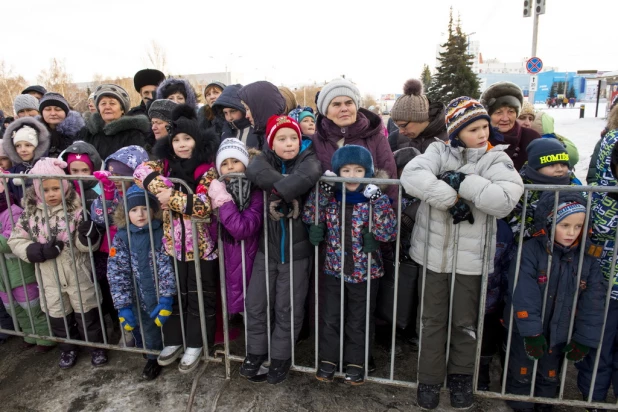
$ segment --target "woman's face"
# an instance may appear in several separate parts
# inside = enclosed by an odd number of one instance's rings
[[[169,123],[157,118],[152,118],[151,123],[151,128],[155,137],[156,141],[157,140],[164,137],[168,135],[167,129],[166,128],[169,124]]]
[[[532,124],[533,123],[535,119],[534,115],[528,114],[521,114],[517,120],[521,127],[531,128]]]
[[[192,153],[195,146],[195,140],[189,135],[185,133],[177,133],[172,140],[172,145],[174,152],[179,158],[183,159],[187,159],[191,158]]]
[[[105,96],[100,99],[98,106],[98,109],[104,122],[107,123],[118,119],[124,115],[124,111],[120,102],[116,98]]]
[[[245,109],[245,117],[249,120],[251,125],[255,127],[254,120],[254,119],[252,116],[251,110],[245,102],[241,100],[241,102],[243,106]]]
[[[206,91],[205,96],[206,102],[208,106],[212,107],[213,104],[217,99],[222,92],[222,90],[215,86],[212,86]]]
[[[93,99],[88,99],[88,108],[91,113],[95,113],[97,110],[95,103]]]
[[[338,96],[331,101],[327,109],[326,117],[335,123],[338,127],[347,127],[355,123],[357,118],[357,108],[353,100],[347,96]]]
[[[45,121],[50,127],[54,128],[66,118],[66,114],[60,107],[54,106],[47,106],[43,109],[42,116]]]
[[[175,92],[167,97],[168,100],[171,100],[178,104],[184,104],[186,101],[185,97],[179,92]]]
[[[517,116],[517,111],[511,107],[505,106],[495,110],[490,117],[492,126],[497,127],[501,133],[505,133],[511,130],[515,124]]]

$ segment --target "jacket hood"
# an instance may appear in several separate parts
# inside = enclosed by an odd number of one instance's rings
[[[245,86],[238,91],[238,95],[241,100],[245,102],[250,109],[254,122],[254,130],[261,133],[265,132],[268,119],[272,116],[283,114],[285,110],[285,100],[276,86],[269,82],[265,81],[258,81]]]
[[[62,122],[57,126],[56,131],[72,139],[74,139],[85,125],[85,121],[81,114],[75,111],[71,110]],[[47,124],[41,116],[36,116],[42,123]]]
[[[34,179],[33,185],[27,188],[22,201],[25,210],[29,213],[33,214],[37,208],[43,208],[42,204],[37,197],[34,185],[38,179]],[[67,209],[67,213],[70,214],[82,207],[81,199],[76,192],[70,185],[65,197]],[[48,207],[48,211],[53,208]],[[62,204],[59,206],[62,207]]]
[[[38,144],[34,151],[34,159],[29,163],[33,163],[42,157],[48,152],[50,145],[50,134],[45,124],[33,117],[25,117],[16,120],[9,125],[6,130],[2,141],[3,149],[14,165],[21,164],[23,162],[17,153],[13,144],[12,134],[24,126],[30,126],[36,131],[38,138]]]
[[[233,108],[238,110],[245,114],[245,110],[238,93],[241,89],[242,85],[238,84],[234,84],[226,87],[216,100],[212,107],[213,111],[218,115],[222,115],[222,110],[225,108]]]
[[[103,162],[95,147],[88,143],[80,140],[74,142],[58,156],[66,162],[69,154],[87,154],[94,166],[94,171],[102,170],[102,166]]]
[[[535,232],[545,231],[545,235],[549,240],[551,233],[551,223],[548,224],[548,215],[553,212],[555,197],[554,192],[544,191],[537,203],[534,215],[534,226]],[[568,202],[570,203],[575,202],[585,206],[587,205],[586,199],[578,192],[559,192],[558,197],[558,204]]]
[[[429,124],[421,134],[417,138],[437,137],[442,140],[446,140],[447,133],[445,119],[445,112],[444,105],[440,102],[435,102],[430,104],[429,109]]]
[[[215,131],[211,128],[206,130],[200,130],[194,138],[196,142],[191,158],[197,160],[198,164],[207,163],[213,163],[215,160],[216,153],[219,143],[219,137]],[[172,137],[169,135],[158,140],[153,148],[152,152],[157,159],[173,159],[176,157],[172,145]]]
[[[105,159],[104,167],[107,168],[107,164],[109,160],[115,160],[120,162],[128,166],[134,170],[137,166],[149,160],[148,154],[145,149],[139,146],[133,145],[120,149]]]
[[[191,85],[187,80],[183,79],[169,78],[160,83],[156,91],[156,99],[167,99],[169,95],[174,93],[178,87],[184,88],[186,94],[185,99],[185,104],[189,105],[197,109],[197,99],[195,91]]]
[[[114,223],[118,229],[126,229],[128,225],[127,224],[126,216],[124,207],[124,203],[122,200],[117,206],[112,216]],[[163,217],[163,210],[159,208],[154,214],[154,218],[150,221],[153,223],[158,219],[159,225]],[[155,228],[153,226],[153,231]]]
[[[151,129],[151,125],[149,120],[145,115],[124,116],[107,124],[106,125],[99,113],[93,113],[86,125],[91,134],[95,135],[103,132],[107,136],[113,136],[119,133],[130,130],[137,130],[142,133],[145,134],[149,133]]]

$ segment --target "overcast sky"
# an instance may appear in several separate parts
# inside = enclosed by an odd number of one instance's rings
[[[146,50],[153,39],[167,52],[169,73],[186,74],[224,71],[226,64],[231,71],[244,73],[245,82],[267,78],[278,85],[330,80],[343,74],[358,84],[364,94],[399,93],[406,78],[419,76],[424,63],[435,66],[436,45],[444,41],[450,5],[460,14],[464,32],[471,33],[470,40],[480,41],[482,56],[508,62],[531,56],[532,18],[522,18],[523,0],[389,0],[356,2],[347,0],[282,1],[260,0],[150,1],[118,0],[66,0],[62,2],[43,0],[28,0],[27,4],[15,1],[5,2],[0,10],[0,32],[4,41],[0,49],[0,56],[13,70],[32,82],[53,56],[62,60],[75,81],[89,81],[96,73],[106,76],[130,76],[146,66]],[[618,0],[547,0],[547,13],[540,17],[538,53],[546,65],[570,71],[581,69],[618,70],[617,35]]]

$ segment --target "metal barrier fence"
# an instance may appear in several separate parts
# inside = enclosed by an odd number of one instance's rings
[[[579,394],[565,393],[565,384],[574,377],[568,374],[569,363],[563,358],[560,374],[559,392],[555,398],[535,397],[533,393],[538,361],[534,362],[530,394],[526,396],[506,393],[506,384],[512,339],[513,317],[504,320],[506,328],[505,358],[500,389],[496,391],[477,391],[477,382],[483,336],[486,294],[490,264],[495,219],[488,217],[484,236],[483,259],[483,268],[476,335],[477,344],[474,371],[474,393],[478,396],[495,399],[516,400],[549,404],[600,408],[618,410],[618,404],[592,401],[592,389],[583,401],[579,399]],[[369,369],[373,336],[369,334],[372,311],[370,307],[371,291],[376,281],[367,276],[367,303],[365,309],[365,343],[364,364],[366,381],[416,389],[418,381],[418,364],[423,346],[423,328],[418,326],[418,350],[409,349],[403,356],[397,354],[398,287],[400,282],[401,234],[401,202],[394,205],[397,218],[397,233],[394,254],[394,283],[392,317],[390,328],[390,346],[387,355],[378,360],[389,368],[372,373]],[[295,312],[294,280],[305,275],[309,283],[310,273],[295,273],[293,268],[294,256],[293,242],[289,246],[291,370],[315,374],[319,361],[320,302],[321,266],[320,247],[314,246],[313,267],[313,293],[307,292],[314,301],[313,308],[306,315],[314,317],[313,331],[314,345],[311,349],[305,344],[297,344],[295,334]],[[190,406],[196,390],[198,381],[209,362],[223,362],[227,379],[231,376],[232,361],[242,362],[246,354],[247,340],[247,322],[244,320],[244,339],[230,340],[230,328],[228,313],[223,241],[219,222],[219,272],[224,339],[223,349],[210,356],[208,350],[214,343],[207,340],[203,295],[198,292],[202,341],[203,345],[202,360],[206,362],[195,378],[190,399]],[[102,342],[91,342],[87,335],[81,340],[24,332],[18,321],[15,308],[19,306],[10,290],[20,286],[25,290],[26,301],[30,302],[22,261],[18,260],[20,271],[21,285],[13,286],[9,281],[6,260],[11,255],[0,254],[0,280],[3,284],[8,300],[7,308],[13,319],[14,330],[0,329],[2,333],[98,348],[156,355],[160,351],[140,348],[121,347],[109,342],[104,321],[101,292],[94,273],[91,278],[94,286],[100,325],[104,332]],[[586,219],[583,234],[588,232],[593,192],[618,192],[618,188],[606,187],[571,186],[527,185],[524,192],[522,219],[526,217],[528,193],[534,191],[555,192],[554,215],[558,206],[558,191],[587,192]],[[263,240],[265,247],[266,331],[269,355],[271,346],[272,318],[268,250],[269,239],[268,222],[268,198],[264,193]],[[0,181],[8,188],[8,180],[15,178],[30,179],[43,190],[43,179],[56,179],[76,182],[80,189],[79,199],[82,207],[82,219],[88,219],[84,191],[84,182],[96,180],[92,177],[21,175],[0,174]],[[344,260],[342,255],[340,280],[340,304],[339,357],[337,377],[343,377],[345,308],[344,301]],[[74,279],[77,286],[79,307],[73,309],[85,324],[83,304],[76,263],[76,253],[81,253],[76,246],[77,236],[68,236],[68,245],[74,267]],[[404,194],[399,181],[392,179],[350,179],[322,177],[321,181],[332,182],[371,183],[381,185],[397,185],[399,200]],[[454,260],[449,299],[449,319],[446,349],[446,363],[449,359],[452,327],[453,294],[456,276],[456,262]],[[109,216],[115,207],[101,195],[106,240],[110,249],[112,240],[110,230],[113,224]],[[424,262],[421,263],[419,319],[423,319],[423,312],[427,271],[428,247],[425,247]],[[45,294],[45,282],[37,264],[36,278],[40,288],[41,306],[45,315],[48,331],[52,330]],[[245,298],[248,290],[245,249],[245,241],[241,239],[242,285]],[[517,246],[515,274],[515,286],[518,282],[523,242],[523,234]],[[603,329],[606,324],[613,280],[607,284]],[[54,261],[52,281],[59,293],[63,294],[57,265]],[[594,388],[601,351],[599,346],[594,363],[591,388]],[[49,207],[42,201],[47,233],[53,232],[49,226]],[[134,305],[139,308],[140,301],[136,279],[133,277]],[[61,298],[65,334],[70,336],[66,309]],[[139,326],[142,342],[146,342],[144,331],[144,320],[137,309]],[[615,271],[615,259],[618,246],[618,232],[613,247],[611,274]],[[28,322],[31,330],[35,331],[34,319],[31,307],[27,305]],[[94,272],[95,258],[91,242],[88,238],[89,260]],[[568,336],[569,341],[573,333],[576,311],[571,312]],[[580,249],[577,284],[581,278],[584,247]],[[457,260],[459,226],[455,226],[454,259]],[[62,207],[65,218],[69,216],[67,205],[67,196],[62,192]],[[154,247],[151,246],[155,283],[157,280],[157,267]],[[197,233],[197,224],[208,224],[203,220],[191,218],[193,233]],[[290,239],[293,239],[294,230],[291,219],[285,219]],[[122,182],[127,187],[132,178],[111,177],[111,181]],[[316,210],[314,223],[318,223],[318,187],[316,183],[315,198]],[[346,211],[345,185],[341,185],[343,193],[340,210]],[[551,277],[551,264],[552,254],[548,254],[547,285]],[[341,243],[343,246],[346,219],[341,218]],[[10,208],[11,200],[7,189],[2,195]],[[177,263],[174,258],[175,281],[179,284]],[[125,217],[128,223],[127,199],[123,198]],[[573,307],[577,307],[579,293],[573,293]],[[149,223],[150,244],[154,245],[153,230]],[[198,251],[198,238],[193,236],[193,250]],[[184,182],[178,181],[189,195],[192,191]],[[195,259],[196,273],[200,273],[200,259]],[[203,290],[201,278],[196,276],[197,288]],[[550,235],[553,242],[556,226],[554,221]],[[429,244],[429,229],[424,240],[413,239]],[[10,214],[11,229],[18,221]],[[182,326],[183,343],[186,349],[186,332]],[[145,196],[148,213],[150,213],[150,199]],[[547,300],[547,286],[543,302],[543,314]],[[367,260],[370,269],[373,256],[370,252]],[[184,326],[184,314],[181,309],[179,315]],[[247,319],[246,300],[243,317]],[[171,215],[169,221],[173,222],[172,211],[165,211]],[[369,231],[375,223],[369,220]],[[156,283],[157,299],[160,289]],[[381,355],[373,351],[375,358]],[[129,232],[129,247],[132,238]]]

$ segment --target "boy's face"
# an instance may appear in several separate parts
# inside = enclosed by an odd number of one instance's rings
[[[315,123],[314,119],[310,116],[306,116],[300,123],[301,130],[303,134],[309,136],[313,136],[315,133]]]
[[[244,173],[246,169],[244,165],[240,160],[233,158],[229,158],[224,160],[221,164],[221,175],[225,175],[231,173]]]
[[[555,177],[564,177],[569,171],[568,165],[561,163],[557,163],[551,165],[545,166],[539,169],[538,168],[538,172],[546,176]]]
[[[273,145],[272,149],[282,160],[290,160],[294,158],[298,155],[300,147],[299,137],[296,132],[296,131],[288,127],[284,127],[277,131],[273,139]]]
[[[136,226],[140,228],[146,226],[153,217],[155,213],[151,207],[149,214],[146,206],[137,206],[129,210],[129,218],[131,223]]]
[[[12,163],[10,159],[8,157],[4,156],[5,157],[0,157],[0,168],[1,168],[6,171],[10,169],[12,167]]]
[[[364,167],[360,165],[356,164],[348,164],[341,167],[339,173],[340,177],[359,178],[364,178],[366,172]],[[355,191],[360,185],[360,183],[345,183],[346,189],[350,191]]]
[[[585,213],[579,212],[581,213],[575,213],[568,216],[556,224],[555,242],[565,247],[570,247],[578,238],[583,228],[585,217]]]
[[[480,119],[469,124],[458,133],[459,140],[461,140],[467,148],[479,148],[484,147],[487,143],[490,134],[489,123],[486,119]]]
[[[91,175],[92,173],[89,166],[85,162],[79,161],[73,161],[69,166],[69,174],[72,175],[80,175],[84,176]]]
[[[27,162],[31,161],[34,157],[35,146],[28,142],[24,141],[20,141],[15,144],[15,149],[22,161]]]
[[[61,204],[62,200],[62,185],[60,180],[54,179],[47,179],[43,181],[43,185],[44,201],[48,206],[53,207]]]
[[[242,119],[244,116],[243,112],[237,109],[233,108],[223,108],[223,113],[227,122],[231,122]]]

